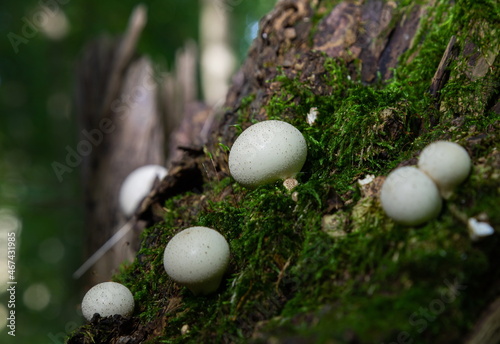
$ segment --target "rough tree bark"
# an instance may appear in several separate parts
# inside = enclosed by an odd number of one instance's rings
[[[269,230],[255,247],[252,236],[239,221],[263,224],[274,216],[264,206],[250,215],[239,206],[249,198],[256,198],[255,209],[261,204],[280,203],[286,193],[278,187],[249,192],[238,187],[228,176],[227,153],[223,147],[232,145],[239,131],[254,122],[268,119],[287,82],[298,88],[296,95],[286,93],[278,100],[288,104],[290,111],[280,118],[298,122],[307,115],[292,109],[308,109],[336,92],[336,86],[324,76],[355,81],[371,90],[384,89],[400,68],[433,68],[425,79],[400,80],[396,92],[421,82],[427,87],[420,97],[432,100],[425,114],[411,113],[405,92],[389,106],[368,113],[359,121],[360,135],[376,133],[388,144],[372,153],[385,167],[372,167],[379,173],[386,172],[393,158],[402,165],[415,164],[418,150],[411,145],[401,146],[401,156],[391,152],[391,142],[416,142],[418,147],[435,139],[461,140],[472,155],[475,167],[471,181],[482,190],[499,190],[500,155],[498,151],[500,119],[498,73],[498,27],[488,14],[470,10],[471,19],[449,35],[435,51],[423,49],[434,25],[448,25],[458,18],[446,16],[467,13],[470,2],[449,3],[429,1],[411,5],[405,2],[375,0],[336,2],[285,0],[261,20],[259,33],[227,96],[224,114],[213,124],[211,134],[203,145],[184,150],[183,158],[175,163],[169,174],[142,205],[139,218],[150,227],[143,239],[141,250],[129,270],[116,278],[132,288],[139,303],[133,317],[95,318],[72,336],[69,343],[139,343],[164,339],[173,342],[359,343],[384,342],[496,343],[498,339],[498,287],[500,280],[495,261],[500,256],[490,246],[498,244],[497,233],[485,243],[472,246],[462,232],[454,233],[449,242],[459,252],[467,247],[484,258],[486,269],[467,280],[467,294],[438,313],[456,310],[436,321],[436,312],[411,324],[411,318],[420,305],[434,307],[441,301],[430,294],[405,308],[403,325],[416,331],[411,334],[383,322],[387,318],[398,321],[399,296],[407,303],[420,296],[411,289],[430,293],[443,287],[443,275],[430,276],[425,269],[414,275],[429,282],[423,288],[407,268],[418,264],[412,261],[398,262],[405,251],[398,248],[419,245],[433,259],[422,266],[434,270],[433,258],[443,262],[454,254],[449,246],[437,247],[436,237],[426,241],[408,237],[385,243],[373,241],[360,255],[361,273],[348,269],[350,262],[344,262],[342,271],[328,270],[332,260],[314,261],[315,251],[328,250],[327,242],[339,252],[354,239],[361,241],[380,232],[428,233],[424,230],[402,229],[387,223],[376,200],[383,176],[379,176],[374,183],[359,190],[356,182],[367,170],[350,175],[352,186],[340,194],[331,185],[330,176],[347,174],[333,167],[323,183],[310,171],[304,174],[305,185],[299,189],[299,201],[283,201],[284,208],[272,208],[298,223],[308,216],[320,218],[315,227],[293,228],[292,233],[275,228],[290,245],[282,245]],[[219,223],[223,234],[235,241],[229,276],[231,280],[217,295],[210,298],[195,298],[165,277],[161,267],[161,254],[165,244],[177,230],[200,223]],[[393,268],[404,273],[400,276],[381,275],[388,280],[380,291],[369,287],[378,272]],[[473,191],[470,196],[460,196],[459,206],[467,210],[479,202],[479,191]],[[453,94],[453,88],[484,80],[479,92]],[[454,225],[437,222],[435,230],[464,225],[453,219],[451,207],[442,215]],[[372,260],[377,247],[391,254],[382,266]],[[481,214],[498,230],[500,218],[492,211]],[[364,164],[363,153],[354,148],[352,168]],[[361,121],[377,115],[380,120],[363,132]],[[329,73],[328,62],[342,66],[343,77]],[[363,310],[372,306],[371,301],[382,305],[377,313],[364,314]],[[314,289],[331,291],[338,288],[346,292],[338,298]],[[448,289],[458,295],[466,288],[453,282]],[[467,327],[455,328],[452,322],[467,319]],[[499,6],[485,1],[482,5],[494,12]],[[315,309],[307,308],[307,296],[317,305]],[[438,61],[431,67],[425,63],[426,58]],[[343,288],[352,282],[358,292]],[[293,274],[297,272],[309,276],[303,280]],[[261,275],[253,276],[251,269],[260,269]],[[304,169],[322,164],[311,162]],[[370,229],[358,236],[360,228]],[[317,246],[310,248],[305,238]],[[321,153],[310,150],[320,159]],[[481,298],[481,306],[473,306]],[[309,145],[318,147],[312,139]],[[333,229],[336,234],[325,235]]]

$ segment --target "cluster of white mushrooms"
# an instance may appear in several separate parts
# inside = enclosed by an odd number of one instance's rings
[[[226,240],[218,231],[205,227],[190,227],[179,232],[168,243],[164,252],[164,268],[168,275],[176,282],[188,288],[196,295],[205,295],[215,292],[218,288],[229,263],[229,246]],[[130,290],[122,284],[114,282],[105,282],[96,285],[87,292],[82,301],[82,313],[89,322],[96,312],[102,317],[116,315],[128,316],[134,311],[134,299]]]
[[[294,178],[304,165],[307,154],[307,146],[304,137],[294,126],[282,121],[270,120],[255,124],[243,132],[234,143],[229,156],[229,166],[231,174],[237,182],[248,188],[254,188],[283,179],[285,187],[292,188],[298,184]],[[165,247],[163,260],[166,273],[176,282],[188,288],[195,295],[206,295],[217,291],[229,263],[230,251],[228,242],[220,233],[213,229],[199,226],[185,229],[176,234]],[[102,317],[116,314],[127,316],[133,312],[134,300],[129,288],[114,282],[103,282],[91,288],[83,298],[82,309],[84,317],[90,321],[96,312]],[[121,208],[125,215],[131,216],[151,189],[156,178],[162,179],[167,173],[167,169],[157,165],[146,165],[132,172],[123,183],[119,196]]]
[[[285,180],[285,185],[296,184],[294,177],[301,169],[305,162],[307,154],[307,146],[303,135],[293,126],[285,122],[273,120],[269,120],[252,125],[239,136],[232,146],[229,157],[229,167],[231,174],[237,182],[248,188],[253,188],[280,180]],[[164,252],[164,269],[173,280],[189,289],[196,295],[206,295],[215,292],[218,288],[229,263],[230,250],[227,241],[220,233],[213,229],[205,227],[190,227],[176,234],[168,243]]]
[[[388,175],[381,189],[380,198],[385,213],[395,221],[403,225],[414,226],[422,224],[438,216],[442,207],[442,197],[449,198],[454,188],[465,180],[469,174],[471,167],[471,160],[465,149],[456,143],[444,141],[437,141],[425,147],[419,156],[418,167],[410,166],[401,167],[394,170]]]
[[[467,178],[471,169],[471,160],[466,150],[461,146],[455,143],[447,141],[437,141],[426,146],[420,154],[417,167],[411,166],[401,167],[394,170],[388,175],[381,189],[380,198],[385,213],[397,223],[410,226],[418,226],[438,216],[442,207],[442,198],[449,199],[453,193],[453,190]],[[480,222],[471,217],[467,222],[471,239],[476,240],[482,237],[493,234],[493,228],[485,222]]]
[[[385,213],[395,221],[403,225],[416,226],[437,217],[442,207],[442,198],[449,198],[454,188],[466,179],[471,169],[471,160],[465,149],[456,143],[439,141],[427,146],[421,153],[417,167],[409,166],[398,168],[388,175],[381,189],[380,199]],[[283,179],[285,187],[291,188],[299,184],[294,178],[304,165],[307,154],[307,146],[304,137],[294,126],[282,121],[270,120],[255,124],[243,132],[236,140],[229,154],[229,170],[235,180],[247,188],[254,188]],[[206,295],[217,291],[229,263],[230,249],[227,241],[220,233],[213,229],[205,227],[190,227],[179,232],[169,241],[164,250],[163,262],[166,273],[176,282],[188,288],[195,295]],[[119,283],[105,282],[95,286],[88,291],[82,302],[83,315],[90,321],[96,312],[102,317],[117,314],[126,316],[131,314],[134,308],[134,299],[129,289]],[[164,177],[167,172],[162,166],[148,165],[133,172],[124,183],[120,197],[121,205],[125,214],[131,215],[149,192],[155,179]]]
[[[196,295],[205,295],[215,292],[218,288],[229,263],[229,246],[226,240],[218,231],[205,227],[190,227],[176,234],[167,245],[164,252],[164,268],[168,275],[176,282],[188,288]],[[105,282],[96,285],[87,292],[82,301],[82,313],[89,322],[96,312],[102,317],[116,315],[129,316],[134,310],[134,299],[130,290],[122,284],[114,282]]]

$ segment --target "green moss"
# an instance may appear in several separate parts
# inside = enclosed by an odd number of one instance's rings
[[[384,87],[366,86],[352,79],[349,75],[345,66],[333,59],[326,59],[324,81],[332,88],[328,95],[316,94],[297,78],[292,80],[283,76],[277,77],[282,85],[281,91],[272,98],[267,108],[269,118],[286,120],[292,123],[304,133],[309,147],[307,164],[305,169],[311,172],[305,177],[325,183],[328,178],[340,193],[349,190],[354,177],[362,173],[372,173],[392,167],[403,158],[407,158],[401,152],[407,152],[417,135],[417,127],[427,122],[433,111],[429,109],[431,101],[430,97],[423,96],[410,87],[402,88],[396,81]],[[317,109],[319,119],[310,127],[306,122],[306,115],[313,107]],[[335,172],[335,178],[330,177]]]

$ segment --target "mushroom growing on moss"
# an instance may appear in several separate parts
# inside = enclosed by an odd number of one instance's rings
[[[434,218],[441,212],[442,202],[438,189],[432,180],[426,174],[415,167],[410,166],[397,168],[388,175],[381,189],[380,198],[383,208],[386,214],[395,221],[401,224],[411,226],[419,225]]]
[[[95,313],[97,313],[102,317],[111,316],[117,314],[124,316],[128,316],[133,312],[134,306],[134,299],[132,294],[128,288],[120,283],[112,282],[103,282],[92,287],[85,295],[81,304],[83,316],[89,321],[90,321]]]
[[[424,172],[435,182],[439,189],[441,194],[445,199],[450,197],[454,188],[463,182],[469,174],[471,167],[471,160],[466,150],[458,144],[446,141],[437,141],[426,146],[421,153],[418,162],[418,168]]]
[[[168,243],[164,252],[164,268],[168,275],[176,282],[187,287],[196,295],[206,295],[216,291],[229,262],[229,246],[225,238],[218,232],[212,229],[205,227],[190,227],[176,234]]]
[[[232,147],[229,156],[229,166],[230,172],[234,179],[245,187],[253,188],[280,180],[285,180],[289,178],[293,178],[302,168],[305,162],[307,155],[307,146],[304,138],[300,131],[290,124],[282,121],[274,120],[269,120],[252,125],[248,128],[237,138]]]
[[[166,168],[160,165],[145,165],[136,169],[129,174],[123,182],[120,190],[119,199],[120,206],[123,212],[127,216],[131,216],[136,210],[143,200],[150,192],[157,177],[160,180],[166,176],[168,172]]]

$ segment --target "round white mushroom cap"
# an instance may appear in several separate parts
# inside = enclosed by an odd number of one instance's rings
[[[119,199],[120,206],[123,212],[127,216],[131,216],[136,210],[142,201],[150,192],[157,177],[160,180],[166,176],[168,172],[165,167],[158,165],[145,165],[136,169],[129,174],[123,182],[120,190]]]
[[[196,295],[200,294],[205,295],[214,292],[218,287],[229,262],[229,257],[230,253],[229,246],[225,238],[218,232],[212,229],[205,227],[190,227],[178,233],[170,240],[165,249],[164,254],[164,268],[168,275],[176,282],[187,287]]]
[[[307,156],[307,147],[306,142],[301,132],[290,124],[282,121],[274,120],[268,120],[253,125],[248,128],[237,138],[232,147],[229,156],[229,166],[230,172],[234,179],[245,187],[253,188],[282,179],[292,178],[300,171],[304,164]]]
[[[103,282],[92,287],[85,295],[81,304],[83,316],[89,321],[90,321],[95,313],[97,313],[102,317],[111,316],[117,314],[124,316],[132,314],[134,307],[134,299],[132,294],[129,289],[120,283],[112,282]]]
[[[419,159],[418,168],[427,174],[435,182],[444,198],[448,198],[451,194],[454,188],[465,180],[469,174],[471,167],[471,160],[466,150],[458,144],[446,141],[437,141],[426,146],[421,153]]]
[[[433,181],[426,174],[415,167],[408,166],[395,169],[388,175],[381,189],[380,198],[383,208],[386,214],[395,221],[401,224],[413,226],[421,224],[436,217],[441,210],[442,202],[439,191]]]

